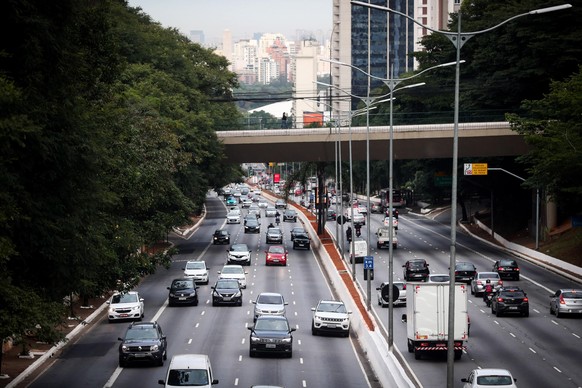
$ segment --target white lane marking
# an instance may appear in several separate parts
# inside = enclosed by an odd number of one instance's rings
[[[562,373],[562,371],[556,367],[553,367],[553,370],[554,368],[557,372]]]
[[[189,339],[187,343],[189,345],[192,343],[193,339]]]
[[[119,367],[118,366],[106,383],[105,382],[104,388],[111,388],[121,373],[123,369],[124,368]]]
[[[529,349],[532,353],[537,354],[537,353],[534,349],[530,348]]]
[[[572,335],[579,339],[582,338],[580,336],[575,333],[572,333]]]
[[[516,336],[512,333],[511,332],[509,333],[512,337],[516,338]]]
[[[234,385],[237,386],[238,386],[238,382],[239,382],[238,378],[235,378]]]

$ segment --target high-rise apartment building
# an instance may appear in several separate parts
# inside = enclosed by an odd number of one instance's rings
[[[195,43],[199,43],[200,45],[204,45],[205,41],[205,39],[204,32],[201,30],[191,30],[190,33],[190,40]]]
[[[372,75],[383,79],[396,78],[407,72],[414,70],[415,63],[411,55],[414,51],[419,51],[420,47],[417,42],[431,32],[400,15],[361,6],[353,6],[349,0],[333,0],[332,8],[334,25],[332,31],[330,52],[333,60],[348,63]],[[362,72],[347,66],[335,64],[331,66],[331,83],[338,88],[332,88],[330,100],[334,117],[347,117],[361,100],[354,97],[349,104],[345,100],[346,92],[361,97],[366,97],[368,90],[368,82],[370,82],[370,90],[383,85],[381,81],[371,79]],[[459,0],[368,0],[372,4],[386,7],[410,16],[421,23],[435,29],[446,29],[450,14]]]

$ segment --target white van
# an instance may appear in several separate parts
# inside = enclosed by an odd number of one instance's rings
[[[367,244],[366,240],[354,240],[353,243],[354,247],[354,251],[353,254],[350,254],[350,262],[351,264],[354,257],[356,263],[363,263],[365,255],[366,257],[367,255],[368,250],[367,248]],[[352,243],[349,244],[349,249],[353,248],[352,247]]]
[[[167,387],[193,386],[202,387],[210,387],[220,382],[214,378],[209,358],[206,354],[181,354],[173,356],[169,365],[167,375],[165,380],[159,380],[158,383]]]

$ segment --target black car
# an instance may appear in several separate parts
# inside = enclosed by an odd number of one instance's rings
[[[290,235],[291,241],[293,241],[295,237],[295,235],[307,233],[305,229],[303,227],[299,226],[295,227],[291,230]]]
[[[247,327],[251,332],[249,342],[249,356],[254,357],[257,353],[270,354],[281,354],[291,358],[292,354],[293,337],[291,333],[297,329],[291,328],[287,319],[283,316],[277,316],[263,315],[258,317],[253,327]]]
[[[300,248],[305,248],[310,251],[310,238],[308,233],[307,232],[303,232],[301,233],[295,234],[294,238],[293,239],[293,249]]]
[[[119,348],[119,367],[125,367],[131,362],[150,362],[162,367],[167,357],[167,343],[166,336],[164,335],[160,326],[157,322],[134,322],[128,328],[123,339],[121,336],[117,339],[121,341]]]
[[[260,233],[260,224],[257,219],[250,218],[245,221],[244,228],[244,233]]]
[[[241,289],[239,281],[235,279],[218,279],[214,286],[212,286],[212,305],[215,306],[223,304],[226,305],[231,305],[242,306],[243,291]]]
[[[267,244],[272,243],[277,243],[282,244],[283,242],[283,235],[281,229],[277,227],[268,228],[268,229],[266,233],[266,242]]]
[[[172,285],[166,288],[169,290],[168,302],[169,306],[173,306],[179,304],[187,304],[196,306],[199,302],[198,293],[196,283],[193,278],[182,278],[178,279],[174,279],[171,284]]]
[[[214,232],[213,237],[213,244],[229,244],[230,242],[230,233],[226,230],[218,229]]]
[[[512,259],[502,259],[498,260],[494,263],[492,271],[498,273],[501,278],[506,277],[515,280],[519,280],[520,276],[519,267],[516,261]]]
[[[283,215],[283,219],[284,223],[286,221],[296,222],[297,220],[297,214],[295,210],[293,209],[286,209]]]
[[[475,276],[477,271],[475,265],[469,262],[459,262],[455,264],[455,281],[458,282],[470,284]]]
[[[404,270],[403,273],[405,281],[424,281],[428,278],[429,272],[428,268],[429,264],[423,259],[413,259],[407,261],[403,266]]]
[[[529,302],[526,294],[523,290],[507,289],[501,289],[494,294],[491,305],[491,313],[499,317],[505,314],[513,313],[517,313],[525,317],[529,317]]]

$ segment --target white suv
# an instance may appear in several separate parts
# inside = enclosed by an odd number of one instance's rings
[[[109,304],[108,319],[110,323],[117,320],[123,320],[127,319],[140,320],[144,317],[144,299],[139,296],[138,292],[134,291],[130,291],[128,292],[116,292],[106,304]]]
[[[255,304],[254,313],[254,322],[260,315],[272,315],[285,316],[286,310],[285,306],[289,304],[284,300],[282,295],[278,293],[266,292],[261,292],[257,297],[256,301],[251,302]]]
[[[316,335],[322,332],[330,332],[339,333],[346,337],[349,337],[350,325],[350,315],[352,312],[347,310],[343,302],[331,300],[321,300],[316,307],[312,308],[313,313],[312,326],[312,335]]]
[[[184,277],[188,278],[192,278],[197,283],[208,284],[209,280],[209,272],[207,267],[205,261],[199,260],[194,261],[188,261],[183,269],[184,273]]]

